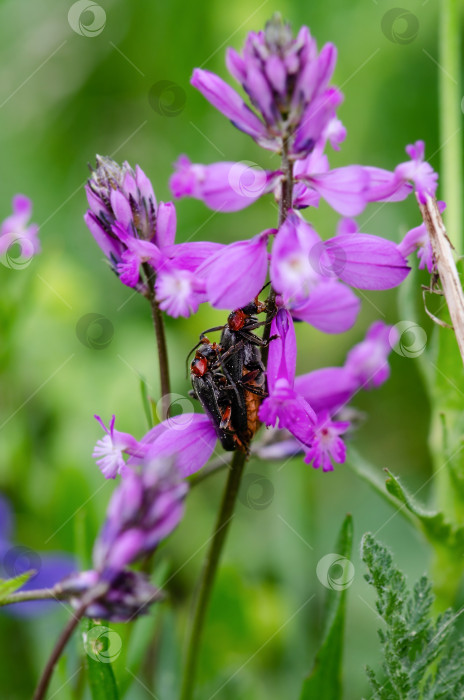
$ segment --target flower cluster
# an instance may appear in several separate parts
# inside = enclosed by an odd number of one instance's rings
[[[250,105],[216,74],[196,68],[191,82],[233,125],[253,138],[262,147],[282,155],[280,168],[268,171],[251,162],[192,163],[185,154],[179,157],[169,183],[174,198],[193,197],[214,211],[235,212],[270,194],[279,204],[279,225],[226,245],[207,241],[176,243],[176,212],[173,202],[157,203],[152,185],[141,169],[100,157],[86,188],[89,208],[84,220],[121,282],[139,291],[172,317],[189,316],[206,302],[219,309],[242,309],[257,297],[268,279],[271,287],[267,324],[271,324],[266,389],[255,418],[270,428],[265,439],[249,447],[258,456],[281,459],[301,452],[306,463],[329,472],[346,458],[345,435],[353,428],[348,404],[359,391],[379,387],[389,376],[388,356],[397,339],[396,330],[379,320],[371,325],[364,340],[350,350],[342,367],[324,367],[296,377],[297,347],[296,322],[305,322],[325,333],[341,333],[354,326],[361,304],[354,290],[386,290],[399,286],[409,273],[407,257],[418,247],[421,267],[434,270],[434,260],[424,225],[411,230],[399,245],[383,237],[360,230],[355,219],[371,202],[399,202],[414,191],[420,203],[436,195],[437,175],[424,159],[424,144],[420,141],[406,148],[409,159],[391,171],[357,164],[331,169],[327,149],[339,150],[347,132],[336,113],[344,97],[331,82],[336,60],[336,48],[328,43],[320,51],[306,26],[295,37],[277,15],[260,32],[248,34],[242,54],[227,50],[227,68],[249,97]],[[224,401],[213,416],[191,413],[162,421],[140,439],[116,430],[114,415],[108,427],[96,416],[105,433],[96,446],[93,454],[105,478],[123,477],[110,504],[107,520],[94,549],[94,569],[70,579],[65,585],[77,601],[104,581],[107,590],[88,609],[109,619],[129,619],[160,595],[142,576],[126,567],[149,553],[177,524],[182,515],[186,486],[177,479],[188,477],[206,465],[216,446],[218,426],[235,426],[228,416],[238,407]],[[321,237],[303,213],[321,205],[322,200],[341,216],[334,235]],[[213,400],[224,395],[212,374]],[[218,370],[222,380],[231,379],[225,370]],[[259,361],[251,376],[261,371]]]
[[[149,605],[162,597],[162,593],[150,583],[144,575],[126,568],[131,564],[152,554],[160,543],[176,528],[183,515],[187,484],[179,480],[175,466],[171,461],[146,459],[137,469],[129,470],[114,492],[108,507],[106,520],[94,547],[93,556],[94,569],[72,575],[60,583],[60,590],[78,608],[86,597],[94,591],[101,592],[89,604],[85,614],[90,617],[101,617],[114,621],[123,621],[131,619],[147,611]]]
[[[379,321],[371,327],[365,340],[350,351],[344,368],[325,368],[295,378],[297,346],[294,322],[305,322],[326,333],[341,333],[353,327],[360,309],[360,300],[352,289],[385,290],[398,286],[410,272],[406,257],[419,247],[420,266],[433,270],[432,253],[424,225],[410,231],[399,245],[383,237],[360,231],[353,217],[359,215],[370,202],[395,202],[405,199],[414,189],[420,202],[435,194],[438,176],[424,159],[424,144],[420,141],[406,148],[409,160],[398,165],[392,172],[371,166],[351,165],[331,170],[326,146],[339,150],[347,132],[336,114],[343,94],[330,84],[336,61],[336,48],[329,43],[319,51],[306,26],[294,38],[289,27],[276,15],[261,32],[248,34],[242,54],[229,48],[226,61],[228,70],[249,96],[251,107],[224,80],[205,70],[195,69],[191,83],[239,129],[252,137],[260,146],[282,154],[282,168],[270,172],[246,163],[226,161],[209,165],[192,164],[186,155],[180,157],[170,183],[174,197],[195,197],[214,210],[232,212],[250,205],[263,195],[274,193],[281,211],[279,228],[261,231],[250,238],[224,245],[207,242],[174,243],[176,219],[173,203],[157,205],[152,186],[138,166],[134,172],[126,162],[122,167],[101,157],[86,189],[91,210],[86,215],[87,224],[123,282],[145,293],[150,278],[141,274],[147,264],[155,279],[153,290],[162,309],[174,316],[191,314],[202,301],[221,309],[241,308],[257,296],[269,277],[278,311],[272,323],[267,375],[268,395],[258,413],[262,422],[291,434],[291,449],[303,450],[305,461],[329,471],[333,462],[344,462],[345,448],[340,436],[348,430],[349,422],[339,418],[341,410],[358,390],[381,384],[388,376],[387,356],[394,343],[394,330]],[[209,417],[187,414],[180,425],[165,420],[139,441],[114,429],[114,418],[93,452],[99,467],[108,479],[124,473],[148,455],[178,456],[180,473],[186,477],[201,467],[211,455],[216,440]],[[319,206],[321,198],[341,216],[334,236],[324,240],[303,216],[301,210]]]

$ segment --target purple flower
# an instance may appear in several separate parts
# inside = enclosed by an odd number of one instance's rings
[[[332,415],[348,403],[359,388],[359,383],[350,371],[344,367],[325,367],[296,377],[295,382],[295,390],[308,401],[316,413],[326,410]]]
[[[398,336],[393,327],[386,324],[382,321],[375,321],[368,330],[365,339],[353,347],[347,356],[344,368],[357,380],[359,387],[365,389],[376,388],[382,384],[388,379],[390,372],[388,357],[396,341]]]
[[[398,246],[400,253],[406,257],[417,249],[417,255],[419,259],[419,269],[427,268],[428,272],[432,274],[435,268],[435,264],[432,246],[425,223],[423,223],[408,232]],[[446,207],[446,203],[442,201],[437,202],[440,213],[444,211]]]
[[[2,223],[0,227],[0,257],[8,267],[18,269],[25,266],[33,256],[40,252],[40,242],[38,238],[39,225],[35,224],[28,224],[32,211],[32,203],[30,199],[24,195],[18,194],[13,197],[12,204],[13,214],[6,218]],[[11,253],[14,246],[19,246],[19,255],[16,256]]]
[[[267,376],[269,396],[263,401],[259,411],[259,419],[268,426],[275,426],[278,420],[280,429],[286,429],[303,444],[310,445],[313,434],[313,425],[316,420],[316,415],[310,405],[293,389],[296,363],[296,338],[292,319],[288,311],[284,309],[280,309],[271,325],[271,335],[279,335],[270,343]]]
[[[323,411],[317,418],[317,422],[314,428],[314,435],[310,447],[305,452],[304,463],[311,464],[316,469],[322,466],[324,472],[333,470],[333,466],[332,462],[339,463],[344,463],[346,458],[346,448],[344,443],[340,436],[349,428],[350,423],[346,421],[332,421],[328,411]]]
[[[250,240],[240,241],[230,244],[206,260],[197,270],[197,275],[205,279],[207,298],[214,307],[221,309],[230,309],[242,307],[257,295],[265,282],[268,265],[267,243],[269,236],[276,230],[270,229],[259,234]]]
[[[187,477],[196,472],[204,466],[213,453],[217,439],[216,432],[212,423],[208,416],[197,413],[187,413],[176,417],[170,418],[157,425],[142,438],[142,443],[150,445],[146,458],[174,458],[179,472],[182,477]]]
[[[210,209],[225,212],[232,212],[240,210],[252,204],[264,194],[273,190],[279,174],[254,167],[254,164],[246,162],[218,162],[210,165],[192,164],[186,156],[181,156],[175,165],[177,171],[171,176],[170,185],[174,197],[179,198],[187,196],[203,201]]]
[[[438,175],[428,163],[424,162],[425,146],[424,141],[417,141],[414,145],[408,145],[405,149],[411,160],[400,164],[395,169],[395,173],[398,179],[403,182],[412,182],[420,202],[425,204],[427,196],[434,197],[438,184]]]
[[[86,617],[102,619],[112,622],[129,622],[140,615],[148,612],[150,605],[162,599],[163,595],[162,591],[152,585],[144,574],[128,570],[124,570],[117,573],[110,582],[106,582],[107,588],[106,592],[86,608]],[[61,590],[67,595],[74,608],[78,609],[82,603],[82,597],[96,589],[101,582],[101,578],[98,572],[94,570],[89,570],[71,576],[63,580],[60,585]]]
[[[267,24],[264,31],[249,33],[241,55],[229,47],[226,60],[228,70],[242,86],[261,118],[248,107],[239,95],[226,83],[217,76],[204,70],[196,69],[191,81],[214,106],[233,122],[236,127],[252,136],[262,147],[279,152],[285,137],[291,156],[301,159],[311,152],[320,138],[328,138],[338,144],[344,136],[339,127],[333,123],[336,109],[342,99],[342,95],[336,88],[328,87],[336,62],[336,48],[331,44],[326,44],[318,54],[316,44],[307,27],[301,29],[297,37],[293,38],[289,25],[283,23],[279,15],[275,15]],[[332,123],[333,132],[328,129]]]
[[[134,171],[126,161],[120,166],[109,158],[97,156],[97,166],[86,186],[87,197],[90,208],[84,217],[86,224],[100,247],[108,258],[112,267],[123,283],[145,293],[145,285],[140,274],[140,266],[147,261],[153,268],[161,262],[161,249],[173,244],[176,227],[176,217],[174,205],[170,202],[157,204],[151,183],[138,165]]]
[[[169,461],[144,461],[140,471],[130,473],[122,479],[114,492],[108,507],[106,521],[94,547],[93,558],[95,569],[109,580],[129,564],[151,553],[177,526],[183,516],[184,508],[184,501],[188,488],[186,483],[180,481],[177,471]]]
[[[114,479],[117,474],[127,475],[131,470],[127,467],[123,457],[123,453],[130,456],[141,458],[145,455],[146,451],[145,446],[137,441],[132,435],[115,430],[115,416],[113,415],[108,428],[104,425],[102,419],[96,415],[94,416],[107,435],[97,441],[92,455],[96,460],[98,466],[106,478]]]
[[[409,272],[407,263],[395,244],[378,236],[352,233],[342,234],[323,242],[314,229],[297,214],[290,211],[284,224],[280,228],[273,243],[270,271],[272,283],[283,302],[291,311],[295,319],[307,321],[324,332],[335,333],[346,331],[353,325],[360,307],[359,300],[340,280],[356,288],[377,289],[389,288],[398,285]],[[345,223],[343,230],[348,230],[355,222]]]

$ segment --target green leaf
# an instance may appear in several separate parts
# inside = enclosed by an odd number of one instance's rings
[[[7,579],[0,579],[0,604],[7,599],[9,595],[10,595],[22,587],[29,579],[32,576],[37,572],[32,570],[23,573],[13,578]]]
[[[87,671],[92,700],[119,700],[118,690],[111,663],[119,655],[121,648],[121,638],[115,631],[104,624],[95,624],[92,620],[84,619],[82,623],[82,630]]]
[[[346,601],[346,593],[349,583],[340,590],[329,589],[326,602],[324,639],[316,656],[313,668],[303,684],[300,700],[339,700],[342,696],[342,682],[341,678],[342,670],[343,641]],[[352,547],[353,533],[352,515],[347,515],[343,523],[335,549],[337,554],[342,558],[350,559]]]
[[[402,510],[407,509],[414,517],[416,523],[423,532],[429,541],[453,551],[456,557],[462,558],[464,555],[464,526],[455,527],[445,520],[445,515],[441,512],[429,510],[417,503],[413,497],[400,482],[399,478],[395,476],[388,470],[386,470],[388,477],[386,483],[386,487],[389,493],[397,499],[403,506]]]
[[[464,652],[464,638],[456,639],[454,624],[458,616],[449,610],[434,619],[431,614],[434,598],[431,581],[424,575],[409,591],[405,575],[395,566],[391,553],[368,532],[361,542],[361,556],[369,571],[365,577],[368,583],[375,588],[377,596],[376,609],[386,626],[378,632],[383,653],[382,672],[378,676],[371,668],[366,669],[375,700],[435,700],[442,698],[457,700],[463,697],[464,685],[464,672],[462,664],[462,656]]]

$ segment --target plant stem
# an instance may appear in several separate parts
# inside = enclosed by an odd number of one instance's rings
[[[281,168],[283,175],[279,208],[278,226],[280,227],[285,221],[289,210],[292,206],[293,178],[293,163],[289,160],[288,153],[288,140],[284,137],[282,147],[282,159]],[[271,287],[267,301],[268,310],[263,335],[263,340],[269,340],[271,321],[275,314],[275,303],[276,293],[271,284]],[[265,346],[262,351],[262,359],[265,366],[267,366],[268,352],[268,346]]]
[[[63,593],[57,586],[52,588],[38,589],[33,590],[21,591],[10,594],[8,597],[0,601],[0,607],[6,605],[28,601],[47,600],[53,599],[54,600],[59,600],[68,598],[70,596]]]
[[[442,154],[441,175],[444,197],[447,203],[447,209],[444,216],[449,237],[460,255],[463,248],[462,233],[462,131],[461,127],[462,113],[462,97],[460,73],[460,25],[462,0],[441,0],[440,8],[439,66],[442,70],[438,70],[440,123],[440,143],[442,147]]]
[[[246,453],[236,451],[231,462],[227,481],[209,550],[204,565],[200,580],[198,592],[196,599],[192,623],[188,638],[186,658],[180,700],[193,700],[194,689],[202,634],[211,594],[220,558],[230,523],[233,516],[234,508],[246,459]],[[282,150],[282,168],[283,174],[279,211],[279,228],[283,223],[292,204],[293,167],[288,157],[288,141],[284,138]],[[271,287],[267,301],[268,309],[266,323],[264,327],[263,339],[268,340],[270,335],[270,324],[275,312],[275,290]],[[262,357],[265,368],[267,366],[268,348],[264,347],[262,351]],[[218,467],[214,466],[209,473],[214,473]]]
[[[156,298],[154,286],[154,270],[145,262],[143,266],[147,282],[149,292],[149,296],[156,339],[159,360],[160,382],[161,390],[162,420],[166,419],[169,415],[170,401],[170,388],[169,367],[167,347],[163,316]]]
[[[88,592],[87,596],[84,596],[81,604],[66,625],[55,646],[42,674],[33,696],[33,700],[44,700],[54,669],[67,643],[82,617],[83,617],[88,606],[103,595],[107,589],[107,584],[101,584]]]
[[[189,638],[181,692],[181,700],[192,700],[194,691],[195,679],[203,629],[209,602],[217,570],[227,533],[233,516],[234,508],[246,459],[246,453],[236,451],[230,467],[228,477],[209,550],[206,558],[201,576]]]

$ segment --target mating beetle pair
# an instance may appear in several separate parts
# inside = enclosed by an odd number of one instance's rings
[[[194,394],[200,401],[204,409],[212,419],[218,437],[225,450],[232,451],[238,449],[247,452],[249,444],[259,426],[258,412],[262,398],[266,396],[265,385],[265,369],[261,359],[260,347],[264,347],[269,343],[252,332],[257,328],[270,322],[269,320],[260,322],[255,315],[267,311],[267,306],[257,298],[246,306],[231,312],[225,325],[208,329],[201,334],[194,358],[190,366],[191,378]],[[206,337],[206,333],[222,330],[220,344],[212,342]]]

